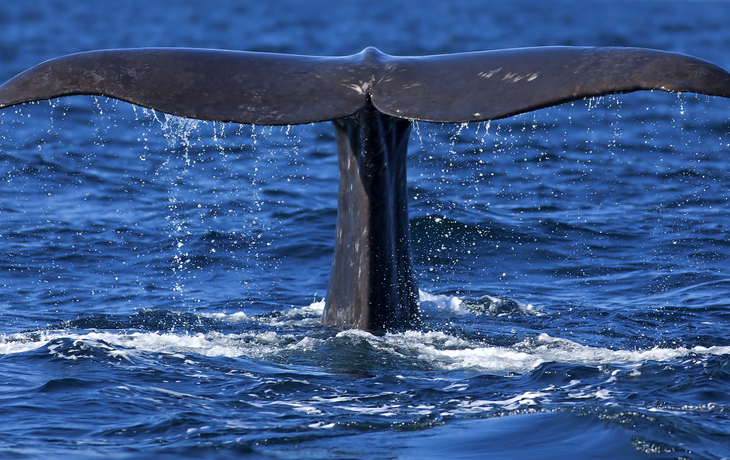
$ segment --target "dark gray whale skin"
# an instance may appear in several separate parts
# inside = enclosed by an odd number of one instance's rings
[[[338,147],[339,169],[338,214],[335,241],[335,252],[323,319],[323,323],[372,330],[391,330],[414,324],[418,317],[418,292],[411,257],[407,196],[406,160],[411,121],[386,115],[379,111],[370,103],[353,115],[333,120]]]
[[[340,176],[335,254],[323,318],[323,324],[376,331],[409,328],[418,322],[418,292],[411,256],[406,187],[406,152],[412,120],[432,122],[464,122],[492,120],[587,97],[644,90],[696,93],[730,98],[730,74],[718,66],[687,55],[636,48],[538,47],[419,57],[394,57],[370,47],[351,57],[319,57],[202,49],[160,48],[95,51],[56,58],[33,67],[0,86],[0,109],[22,103],[72,95],[106,96],[178,116],[213,121],[268,125],[284,125],[332,121],[337,139]]]

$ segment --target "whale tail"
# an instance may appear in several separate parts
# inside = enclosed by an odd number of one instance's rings
[[[466,122],[496,119],[587,97],[644,90],[658,90],[730,97],[730,74],[715,65],[690,56],[644,49],[616,48],[543,47],[420,57],[394,57],[370,48],[348,57],[319,57],[192,49],[150,49],[95,51],[57,58],[33,67],[0,86],[0,108],[22,103],[72,95],[94,95],[111,97],[178,116],[214,121],[274,125],[333,121],[337,140],[340,172],[335,254],[322,323],[377,331],[409,327],[418,321],[418,292],[411,260],[405,164],[411,119],[432,122]]]

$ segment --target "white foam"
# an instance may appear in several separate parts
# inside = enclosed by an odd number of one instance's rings
[[[475,315],[485,314],[495,316],[517,314],[537,316],[545,314],[537,308],[530,304],[524,304],[508,298],[496,297],[486,295],[475,301],[465,301],[461,298],[457,296],[445,295],[436,295],[423,291],[419,290],[419,302],[421,311],[427,314],[435,316],[439,315],[443,316],[444,312],[461,316],[470,314]]]
[[[462,306],[463,302],[459,297],[444,295],[434,295],[421,290],[419,290],[419,300],[421,311],[433,314],[445,311],[451,312],[457,315],[465,315],[470,312]]]
[[[591,365],[642,363],[648,361],[670,361],[684,358],[690,355],[723,355],[730,354],[730,347],[656,348],[645,350],[615,350],[578,344],[567,339],[555,338],[545,334],[541,334],[535,338],[521,342],[511,347],[498,347],[470,341],[441,332],[427,332],[411,331],[379,337],[362,330],[349,330],[338,333],[337,337],[349,336],[363,338],[382,352],[413,356],[428,365],[435,366],[448,371],[470,369],[499,374],[509,372],[526,372],[546,362],[556,362]]]
[[[551,337],[546,334],[541,334],[537,337],[520,343],[512,347],[468,346],[455,349],[441,349],[426,343],[421,346],[422,357],[447,370],[466,369],[470,368],[496,372],[525,372],[547,362],[555,362],[590,365],[642,363],[648,361],[668,361],[680,359],[692,354],[703,355],[730,355],[730,347],[654,348],[647,350],[613,350],[605,348],[582,345],[565,339]]]
[[[377,336],[361,330],[341,331],[333,337],[317,337],[273,331],[226,334],[215,332],[189,334],[183,333],[96,331],[89,332],[55,330],[50,331],[0,336],[0,354],[5,355],[36,350],[57,339],[73,340],[73,347],[95,348],[113,357],[132,361],[139,358],[141,353],[153,352],[187,361],[199,356],[249,357],[266,360],[296,352],[300,357],[311,354],[314,361],[323,348],[329,348],[331,353],[332,341],[352,339],[365,340],[382,355],[407,360],[425,368],[439,368],[446,371],[471,369],[482,372],[501,374],[512,372],[524,373],[546,362],[555,362],[590,365],[617,364],[640,364],[647,361],[664,361],[679,360],[692,356],[730,355],[730,347],[656,348],[644,350],[617,350],[581,344],[572,341],[543,334],[508,347],[495,346],[436,331],[413,331]],[[58,345],[48,348],[49,354],[70,359],[83,359],[89,354],[73,353]],[[593,397],[608,397],[597,394]]]
[[[296,339],[290,334],[280,334],[271,331],[253,334],[223,334],[215,332],[207,333],[185,334],[150,332],[136,332],[132,333],[116,332],[95,332],[79,333],[71,331],[49,331],[34,335],[39,336],[34,340],[18,340],[19,333],[13,337],[5,336],[0,337],[0,354],[7,354],[23,352],[38,349],[57,339],[67,339],[105,349],[112,356],[121,356],[128,359],[137,351],[163,353],[167,355],[184,359],[190,354],[206,356],[220,356],[233,357],[244,356],[265,358],[276,353]],[[58,346],[53,346],[48,349],[51,354],[61,353]]]
[[[227,322],[259,322],[276,326],[287,324],[305,326],[315,325],[320,319],[324,311],[325,301],[322,299],[318,301],[314,300],[309,306],[296,307],[288,308],[281,311],[281,315],[277,317],[263,316],[248,316],[245,312],[223,313],[199,313],[201,316]]]
[[[224,312],[220,312],[218,313],[199,313],[200,316],[203,317],[211,318],[222,321],[231,322],[239,322],[252,321],[253,319],[248,316],[243,312],[237,312],[229,314]]]
[[[34,340],[23,334],[0,334],[0,355],[2,355],[25,352],[34,350],[48,343],[47,340],[39,344],[39,341]]]

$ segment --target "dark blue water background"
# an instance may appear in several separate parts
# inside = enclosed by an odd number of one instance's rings
[[[414,126],[409,157],[410,212],[424,323],[418,330],[382,336],[325,328],[318,324],[330,269],[336,210],[337,171],[334,138],[329,124],[271,128],[206,123],[172,117],[103,98],[73,97],[0,111],[0,457],[16,458],[513,458],[722,458],[730,456],[730,299],[730,174],[730,100],[654,92],[593,99],[490,123]],[[539,45],[610,45],[651,47],[693,54],[730,69],[730,3],[725,1],[389,2],[204,2],[182,1],[70,2],[39,1],[0,3],[0,81],[50,57],[91,49],[151,46],[188,46],[323,55],[351,55],[371,44],[390,54],[413,55]]]

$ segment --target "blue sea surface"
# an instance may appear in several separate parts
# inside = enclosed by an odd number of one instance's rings
[[[338,173],[334,133],[329,123],[277,128],[186,120],[101,97],[69,97],[0,110],[0,458],[136,459],[141,458],[295,458],[299,459],[564,458],[730,459],[730,100],[689,94],[645,92],[585,100],[489,123],[445,124],[414,123],[408,160],[410,219],[424,323],[415,330],[380,335],[319,325],[333,255]],[[36,2],[0,2],[0,81],[52,57],[93,49],[162,46],[201,47],[319,55],[351,55],[371,45],[393,55],[422,55],[541,45],[641,46],[691,54],[730,69],[730,1],[471,1],[391,0],[387,2],[208,1]]]

